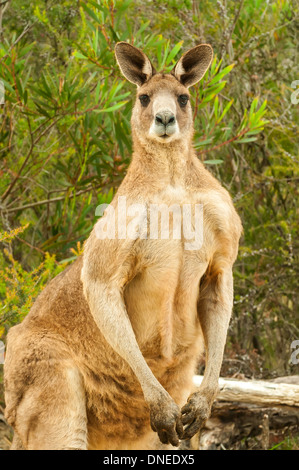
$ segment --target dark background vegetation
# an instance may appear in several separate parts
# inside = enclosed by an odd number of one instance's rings
[[[110,201],[126,172],[131,157],[130,116],[136,88],[123,79],[115,61],[114,46],[117,41],[128,41],[146,51],[158,70],[170,71],[183,51],[199,43],[211,43],[215,54],[213,65],[202,81],[191,89],[196,133],[193,140],[199,157],[229,191],[243,222],[244,231],[234,272],[235,284],[235,302],[221,375],[267,378],[298,373],[298,366],[290,362],[292,340],[299,339],[298,304],[298,219],[299,145],[298,136],[299,94],[294,81],[299,80],[299,5],[297,0],[244,0],[238,1],[144,0],[104,1],[0,0],[0,77],[5,89],[5,100],[0,109],[0,337],[4,341],[9,327],[21,321],[44,285],[82,252],[83,244],[96,220],[95,209],[98,204]]]

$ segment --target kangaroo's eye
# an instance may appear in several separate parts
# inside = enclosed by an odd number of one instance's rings
[[[149,96],[145,94],[141,95],[140,94],[139,99],[140,101],[142,106],[145,107],[149,104],[150,100]]]
[[[178,100],[179,103],[181,107],[187,106],[186,105],[189,99],[188,95],[186,95],[182,94],[184,95],[179,95]]]

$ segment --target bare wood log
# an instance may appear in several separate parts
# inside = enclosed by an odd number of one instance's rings
[[[279,406],[260,406],[248,403],[226,402],[215,402],[212,409],[211,417],[206,423],[200,434],[193,438],[192,447],[194,449],[208,450],[217,449],[237,449],[251,447],[262,449],[267,449],[284,440],[286,436],[299,433],[299,407]]]
[[[271,382],[278,383],[283,383],[288,384],[299,385],[299,375],[295,376],[288,376],[278,377],[274,379],[273,379],[268,380]]]
[[[299,385],[290,384],[265,381],[248,380],[248,381],[233,379],[229,379],[219,378],[219,386],[220,390],[216,400],[219,401],[250,403],[260,405],[287,405],[293,407],[299,407]],[[195,375],[193,379],[193,383],[197,388],[204,377]]]
[[[296,377],[290,378],[277,378],[273,381],[261,381],[229,379],[219,378],[219,393],[213,406],[211,416],[200,433],[191,440],[191,447],[195,449],[207,450],[216,449],[242,449],[246,448],[267,449],[284,440],[285,436],[299,434],[299,386]],[[194,384],[197,388],[202,380],[203,376],[194,376]],[[290,383],[280,383],[286,381]]]

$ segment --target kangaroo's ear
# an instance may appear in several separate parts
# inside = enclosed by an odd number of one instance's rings
[[[172,70],[171,72],[182,84],[188,88],[196,83],[203,77],[211,62],[213,57],[213,50],[211,46],[207,44],[203,44],[194,47],[185,53],[183,55]]]
[[[122,73],[126,79],[138,86],[142,85],[152,77],[156,72],[150,61],[146,55],[142,51],[135,47],[125,42],[118,42],[115,47],[115,53],[117,61]]]

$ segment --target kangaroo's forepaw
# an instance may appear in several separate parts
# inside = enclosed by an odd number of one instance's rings
[[[164,397],[151,404],[150,409],[150,421],[153,431],[157,432],[160,440],[164,444],[170,444],[174,446],[179,446],[179,440],[183,434],[183,425],[181,421],[181,411],[178,405],[169,397]]]
[[[182,415],[182,422],[185,427],[182,439],[191,439],[204,425],[206,421],[209,417],[211,412],[211,408],[213,401],[201,392],[195,392],[188,398],[188,402],[184,406],[181,411]]]

